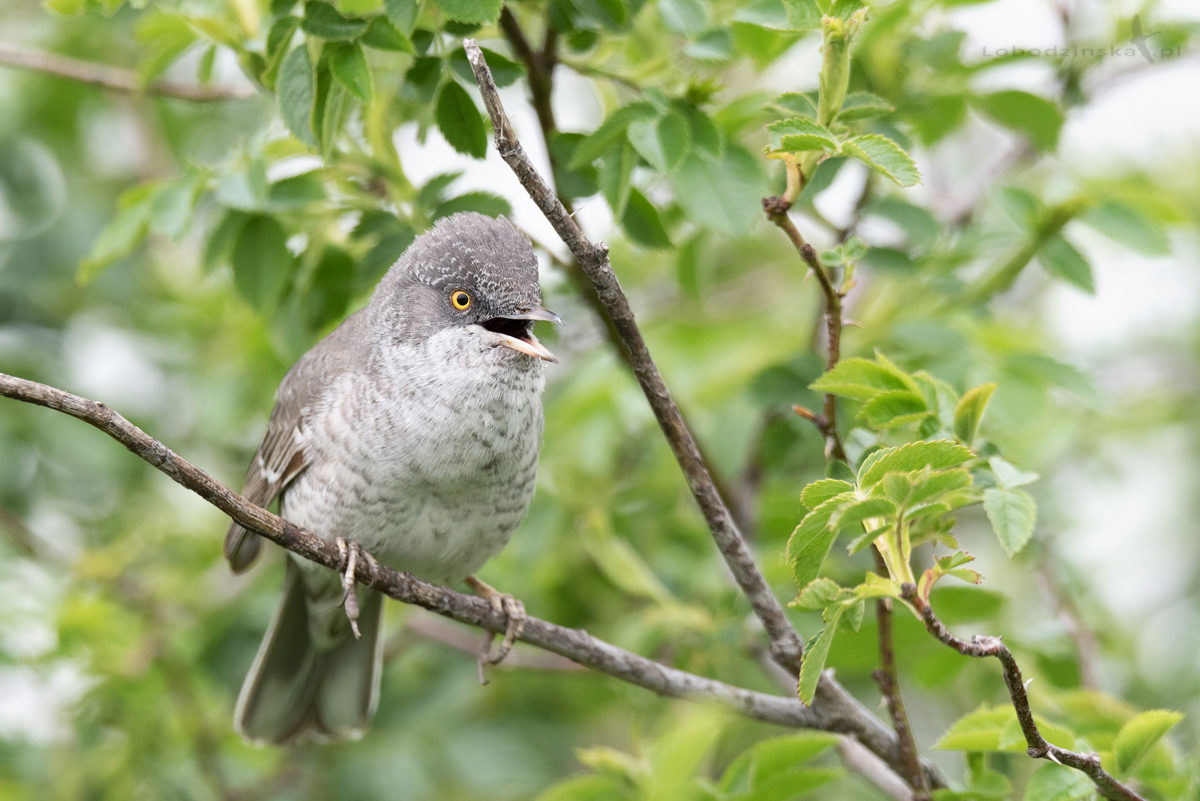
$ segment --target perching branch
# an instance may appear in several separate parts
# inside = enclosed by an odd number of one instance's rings
[[[1036,725],[1020,669],[1013,655],[999,637],[976,635],[968,642],[955,637],[920,596],[915,585],[905,584],[902,588],[902,596],[920,615],[927,630],[942,643],[964,655],[980,658],[995,657],[1002,663],[1003,675],[1018,721],[1027,743],[1027,754],[1034,759],[1043,758],[1081,771],[1089,777],[1103,797],[1112,801],[1146,801],[1143,797],[1105,771],[1096,753],[1085,754],[1074,752],[1049,743],[1043,736]]]
[[[720,551],[771,640],[773,657],[794,672],[798,672],[803,645],[781,606],[756,565],[751,552],[716,487],[692,435],[675,404],[647,348],[626,297],[609,262],[607,245],[590,242],[528,158],[501,104],[491,72],[475,40],[467,39],[463,44],[494,128],[497,150],[572,253],[588,278],[620,337],[633,370],[702,511]]]
[[[519,639],[598,671],[666,696],[714,701],[748,717],[789,727],[810,728],[849,735],[895,768],[898,748],[893,734],[834,682],[823,682],[817,699],[828,699],[806,708],[799,700],[752,691],[666,666],[598,639],[581,630],[567,628],[530,617]],[[134,453],[250,530],[300,556],[338,571],[344,567],[336,545],[255,505],[199,469],[105,405],[49,386],[0,373],[0,395],[63,412],[98,428]],[[395,600],[424,607],[445,617],[498,633],[504,632],[507,618],[484,599],[457,592],[378,564],[373,581],[374,588]],[[372,570],[366,559],[359,561],[355,578],[364,585],[372,582]],[[926,766],[927,774],[936,776],[932,767]]]
[[[194,102],[216,102],[250,98],[253,94],[237,90],[188,84],[165,80],[144,83],[135,71],[35,50],[11,43],[0,43],[0,64],[47,74],[97,86],[123,93],[143,93],[155,96],[168,97]]]

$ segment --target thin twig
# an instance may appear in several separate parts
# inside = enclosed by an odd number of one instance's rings
[[[999,637],[976,635],[968,642],[955,637],[920,596],[915,585],[905,584],[902,588],[902,596],[920,615],[927,630],[942,643],[964,655],[979,658],[996,657],[1002,665],[1004,678],[1019,724],[1027,743],[1027,754],[1033,758],[1043,758],[1081,771],[1089,777],[1103,797],[1112,801],[1146,801],[1143,797],[1105,771],[1097,754],[1074,752],[1049,743],[1041,733],[1036,724],[1020,669],[1013,655]]]
[[[832,369],[840,360],[840,339],[843,326],[842,317],[842,295],[833,285],[829,274],[812,245],[806,242],[788,214],[790,203],[779,197],[763,198],[763,208],[771,222],[781,229],[793,244],[801,258],[818,280],[824,299],[824,319],[826,324],[827,346],[826,370]],[[794,407],[797,413],[814,423],[826,440],[826,457],[845,462],[847,458],[837,427],[837,397],[831,393],[825,395],[823,413],[818,415],[802,407]]]
[[[748,717],[790,727],[817,729],[850,735],[895,768],[897,764],[897,743],[893,734],[833,681],[823,681],[818,688],[818,702],[807,708],[797,699],[764,694],[675,669],[604,642],[584,632],[530,617],[519,639],[590,668],[665,696],[716,701]],[[336,545],[255,505],[205,473],[105,405],[50,386],[0,373],[0,395],[62,412],[96,427],[187,489],[193,491],[240,524],[296,554],[334,570],[341,570],[343,560]],[[396,600],[423,607],[448,618],[499,633],[505,632],[507,617],[482,598],[466,595],[378,564],[373,569],[368,560],[360,560],[354,577]],[[933,767],[926,764],[926,772],[942,785]]]
[[[872,673],[880,688],[897,736],[901,761],[904,767],[904,778],[912,788],[914,801],[929,801],[930,795],[920,763],[918,750],[910,726],[898,682],[895,662],[892,626],[892,599],[880,597],[876,603],[880,667]],[[889,574],[880,551],[872,546],[878,571],[884,578]]]
[[[664,383],[644,341],[626,297],[609,262],[607,244],[590,242],[528,159],[503,108],[490,71],[475,40],[467,39],[463,43],[494,127],[496,149],[563,240],[591,282],[627,353],[636,377],[666,437],[717,544],[732,573],[762,623],[772,643],[772,656],[790,669],[798,672],[803,645],[782,607],[756,565],[754,558],[716,487],[692,435]]]
[[[145,83],[135,71],[27,48],[13,43],[0,43],[0,64],[47,74],[105,88],[122,93],[145,94],[202,103],[246,99],[255,95],[241,90],[181,83],[167,80],[159,80]]]
[[[878,757],[850,738],[842,738],[837,745],[838,754],[845,766],[850,770],[858,774],[895,801],[915,801],[914,793],[905,780]]]

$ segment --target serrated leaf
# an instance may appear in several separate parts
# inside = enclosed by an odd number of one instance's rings
[[[1011,707],[984,705],[953,722],[949,728],[932,747],[937,750],[952,750],[990,752],[999,750],[1001,737],[1010,723],[1016,721],[1015,714]]]
[[[327,48],[330,70],[334,78],[353,95],[365,104],[370,103],[372,94],[372,84],[370,71],[362,48],[356,43],[334,43]]]
[[[842,359],[832,370],[827,372],[810,385],[811,390],[837,395],[855,400],[867,401],[881,393],[893,390],[915,391],[916,387],[912,380],[902,373],[895,371],[876,362],[860,358]]]
[[[968,390],[962,397],[956,406],[954,414],[954,430],[956,438],[964,444],[969,446],[973,440],[984,411],[996,387],[996,383],[987,383]]]
[[[415,54],[415,49],[406,36],[385,16],[377,16],[371,20],[360,40],[362,44],[375,49]]]
[[[626,130],[626,136],[628,141],[639,155],[654,169],[661,172],[666,171],[666,157],[657,133],[656,120],[652,119],[632,121]]]
[[[312,171],[285,178],[269,186],[264,204],[265,209],[273,212],[292,211],[325,201],[326,197],[323,185],[318,171]]]
[[[815,120],[817,111],[815,98],[809,93],[787,92],[778,96],[771,101],[771,105],[787,113],[793,117],[797,116]]]
[[[634,121],[655,118],[659,114],[650,102],[637,102],[622,107],[611,113],[597,129],[579,142],[568,166],[572,169],[578,169],[591,163],[597,158],[619,145],[624,136],[629,125]]]
[[[435,0],[434,4],[448,18],[458,22],[474,24],[483,24],[494,23],[499,17],[504,0]]]
[[[1020,469],[1001,457],[993,456],[988,461],[996,480],[997,485],[1003,488],[1013,488],[1030,484],[1038,479],[1038,474]]]
[[[984,491],[983,496],[984,509],[1001,545],[1009,556],[1013,557],[1020,552],[1032,535],[1036,520],[1036,503],[1029,494],[1020,489],[1000,488],[991,488]]]
[[[475,106],[466,90],[453,80],[448,80],[442,86],[437,95],[435,111],[435,118],[439,129],[449,144],[459,152],[480,159],[486,157],[487,145],[487,133],[480,113]]]
[[[837,139],[828,129],[805,117],[793,117],[767,125],[768,139],[768,149],[770,153],[833,150],[837,149]]]
[[[707,156],[715,158],[720,156],[724,147],[724,139],[719,129],[710,117],[703,111],[691,105],[682,105],[681,112],[689,124],[690,143],[695,151]]]
[[[1017,90],[1005,90],[982,96],[976,102],[984,114],[1005,127],[1027,136],[1039,150],[1052,149],[1056,146],[1064,118],[1061,110],[1052,102],[1034,94]]]
[[[597,181],[601,192],[607,201],[615,219],[623,219],[632,189],[631,178],[636,155],[631,144],[626,142],[617,150],[606,154],[601,158],[597,173]]]
[[[884,99],[868,92],[852,92],[847,95],[837,116],[838,120],[845,121],[862,119],[889,114],[894,111],[894,107]]]
[[[1043,764],[1036,769],[1030,777],[1024,792],[1023,801],[1089,801],[1096,797],[1096,787],[1086,775],[1074,769],[1054,764]]]
[[[1171,710],[1157,709],[1141,713],[1124,724],[1112,744],[1117,775],[1129,775],[1162,737],[1183,719],[1183,714]]]
[[[834,638],[845,607],[839,606],[825,626],[815,637],[809,640],[803,654],[797,689],[798,698],[806,705],[811,705],[823,669],[827,660],[830,647]]]
[[[690,150],[690,127],[687,119],[678,112],[672,111],[660,118],[656,127],[656,134],[664,159],[665,167],[668,171],[673,170],[679,166]]]
[[[1038,250],[1037,255],[1039,261],[1047,272],[1072,284],[1089,293],[1095,294],[1095,286],[1090,264],[1074,246],[1060,234],[1055,234],[1047,239]]]
[[[836,496],[826,501],[808,513],[796,527],[789,538],[786,550],[787,559],[798,587],[804,587],[817,577],[821,566],[832,545],[837,533],[829,525],[832,514],[844,503],[852,499],[853,495],[849,494],[844,496]]]
[[[768,185],[761,161],[743,148],[729,143],[719,158],[710,158],[691,152],[671,178],[676,200],[690,220],[702,226],[733,235],[743,234],[761,218],[761,200],[768,190]]]
[[[657,7],[660,16],[665,26],[670,30],[683,36],[692,37],[702,32],[708,26],[708,14],[706,6],[701,0],[659,0]]]
[[[900,598],[901,594],[901,588],[899,583],[891,579],[873,572],[867,572],[864,577],[864,582],[853,589],[854,596],[862,600],[884,597]]]
[[[387,18],[403,35],[410,36],[419,10],[420,0],[384,0],[384,7]]]
[[[226,260],[242,226],[248,218],[243,212],[235,210],[228,210],[211,232],[202,257],[202,267],[205,272],[210,272]]]
[[[895,505],[891,500],[881,497],[875,497],[851,502],[840,507],[830,518],[830,527],[839,533],[843,530],[850,527],[860,525],[868,519],[879,517],[894,517],[897,510]]]
[[[858,477],[859,488],[866,489],[880,482],[885,475],[890,472],[907,473],[928,468],[936,470],[958,466],[974,458],[975,454],[963,445],[949,440],[935,440],[910,443],[897,447],[883,449],[870,455],[860,467]]]
[[[964,489],[972,484],[972,476],[966,468],[958,468],[926,472],[912,475],[912,487],[906,502],[910,509],[932,503],[949,493]]]
[[[315,76],[306,45],[301,43],[283,59],[277,84],[277,92],[283,121],[291,133],[300,141],[315,147],[317,143],[312,127],[312,114],[315,97]]]
[[[811,610],[820,610],[830,605],[838,596],[842,592],[842,588],[830,579],[822,577],[811,581],[801,589],[796,598],[789,604],[796,608]]]
[[[332,41],[347,41],[356,39],[366,31],[367,23],[365,19],[344,16],[332,5],[322,0],[309,0],[305,4],[305,14],[300,26],[303,30],[313,36]]]
[[[856,417],[865,421],[869,427],[880,429],[890,428],[911,423],[929,414],[924,398],[919,394],[910,390],[889,390],[876,395],[866,402],[859,410]]]
[[[801,501],[807,509],[813,509],[832,497],[853,491],[854,487],[848,482],[835,479],[822,479],[808,484],[801,492]]]
[[[901,187],[910,187],[922,182],[921,174],[911,156],[892,140],[879,134],[869,134],[852,138],[842,143],[842,153],[860,160],[870,168],[890,179]]]
[[[257,309],[268,308],[279,296],[291,272],[292,257],[286,246],[286,235],[276,218],[265,215],[254,215],[240,228],[233,246],[231,261],[233,268],[235,286],[247,301]]]

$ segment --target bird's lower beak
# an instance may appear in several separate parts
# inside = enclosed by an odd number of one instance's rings
[[[526,338],[520,338],[501,333],[496,333],[500,340],[499,344],[521,353],[550,362],[557,362],[558,360],[545,346],[540,343],[532,333],[528,334]]]

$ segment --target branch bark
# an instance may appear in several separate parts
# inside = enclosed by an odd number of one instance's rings
[[[980,658],[994,657],[1000,661],[1003,669],[1003,677],[1027,745],[1027,754],[1034,759],[1043,758],[1079,770],[1089,777],[1103,798],[1113,801],[1145,801],[1145,799],[1104,770],[1098,754],[1073,752],[1050,743],[1044,738],[1036,724],[1020,669],[1013,655],[999,637],[976,635],[968,642],[955,637],[919,594],[915,585],[905,584],[902,588],[902,596],[919,614],[927,630],[939,641],[963,655]]]
[[[10,43],[0,43],[0,64],[68,79],[123,93],[136,94],[140,93],[203,103],[252,98],[252,93],[224,88],[203,86],[162,80],[144,83],[135,71],[35,50]]]
[[[897,742],[891,732],[833,681],[823,681],[813,707],[806,707],[796,699],[757,692],[676,669],[614,646],[584,632],[530,617],[519,639],[584,666],[669,697],[704,700],[720,703],[747,717],[794,728],[810,728],[849,735],[897,770]],[[244,526],[296,554],[334,570],[343,569],[342,558],[334,544],[250,502],[187,461],[104,404],[36,382],[0,373],[0,395],[62,412],[83,421],[104,432],[182,486],[189,489]],[[504,633],[508,618],[485,600],[430,583],[380,564],[374,574],[366,559],[357,564],[356,579],[399,601],[420,606],[448,618],[497,633]],[[932,766],[925,765],[926,773],[940,782]]]

